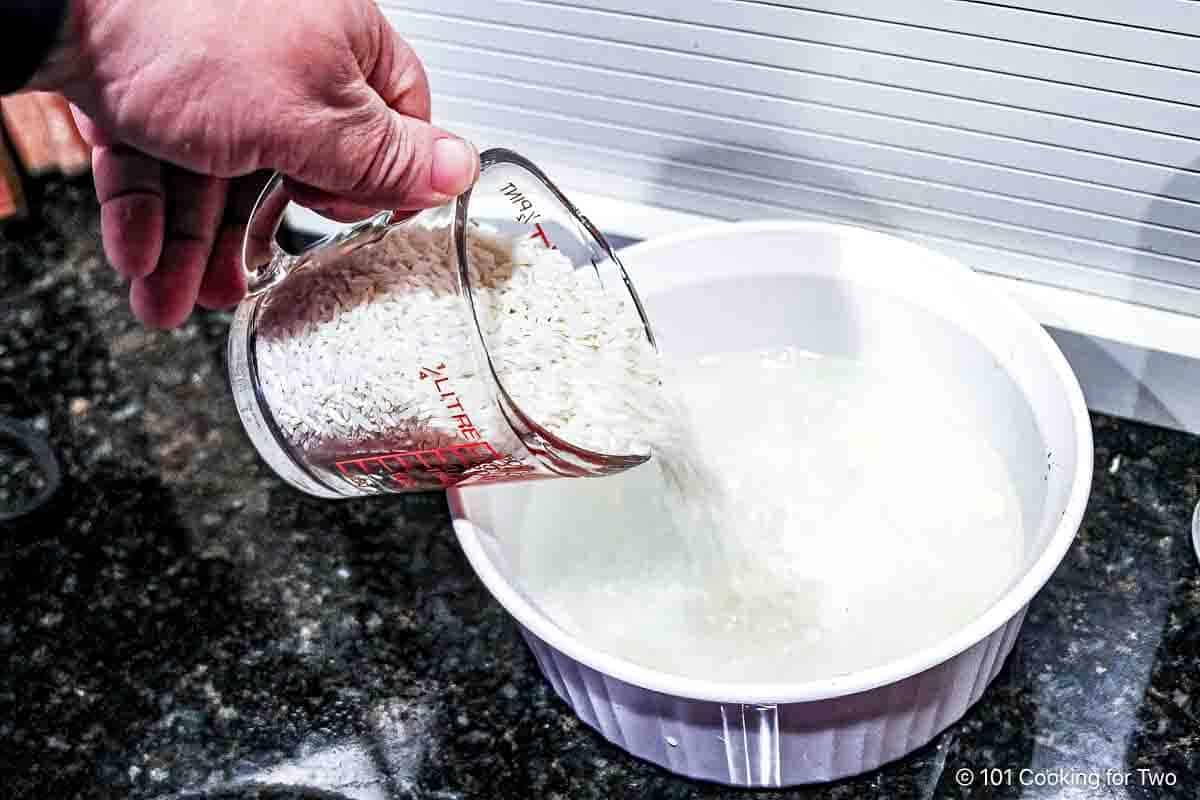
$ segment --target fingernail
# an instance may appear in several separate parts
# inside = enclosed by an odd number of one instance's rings
[[[478,157],[473,147],[465,141],[457,138],[444,138],[436,141],[433,146],[433,156],[431,170],[431,188],[438,193],[453,196],[460,194],[468,188],[474,180],[478,163]]]

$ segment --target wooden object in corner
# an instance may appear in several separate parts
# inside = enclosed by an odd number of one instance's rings
[[[62,95],[46,92],[33,93],[41,108],[43,118],[56,165],[63,174],[69,177],[76,177],[85,173],[90,169],[91,157],[90,149],[83,140],[77,128],[67,100]]]
[[[52,171],[56,165],[56,156],[41,104],[34,93],[21,93],[0,98],[0,110],[9,139],[26,172],[33,176],[38,176]]]
[[[21,180],[7,146],[0,138],[0,221],[26,216],[26,205]]]
[[[16,156],[15,161],[0,135],[0,220],[25,215],[26,202],[21,182],[21,166],[29,176],[38,176],[57,171],[69,177],[76,177],[87,172],[91,164],[91,150],[80,134],[66,99],[57,93],[39,92],[26,92],[0,97],[0,121]]]

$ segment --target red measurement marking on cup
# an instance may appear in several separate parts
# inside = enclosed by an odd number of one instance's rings
[[[340,474],[352,484],[360,486],[376,486],[385,490],[402,490],[418,488],[428,488],[435,482],[446,488],[465,482],[475,485],[537,476],[535,467],[523,463],[514,456],[502,454],[486,441],[481,441],[423,450],[399,452],[343,460],[334,463]]]
[[[524,463],[515,456],[507,455],[496,460],[479,465],[471,474],[464,479],[463,484],[476,485],[516,479],[526,477],[532,477],[536,471],[535,467]]]
[[[482,433],[476,428],[457,393],[449,388],[450,377],[445,374],[446,363],[440,363],[435,367],[420,367],[419,376],[421,380],[432,379],[434,387],[447,410],[452,412],[451,417],[458,429],[459,434],[467,441],[483,441]]]
[[[533,224],[536,230],[529,238],[540,238],[549,249],[557,249],[548,237],[541,224],[534,222],[542,216],[536,210],[534,202],[514,182],[510,181],[499,189],[502,195],[506,197],[516,210],[516,217],[517,222],[527,225]]]
[[[413,488],[428,483],[431,478],[448,487],[461,481],[465,472],[506,458],[486,441],[478,441],[445,447],[368,456],[335,462],[336,467],[343,477],[355,484],[365,481],[401,489]]]
[[[536,232],[529,237],[532,238],[540,238],[548,248],[557,250],[557,248],[549,239],[540,223],[535,224]]]

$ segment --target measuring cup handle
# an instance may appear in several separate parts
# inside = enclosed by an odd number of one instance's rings
[[[362,236],[365,231],[377,231],[386,227],[392,218],[392,212],[386,210],[343,231],[326,237],[295,252],[289,251],[278,242],[277,235],[287,209],[292,201],[282,174],[275,173],[263,188],[249,216],[243,247],[242,259],[247,282],[247,294],[252,295],[262,292],[280,282],[302,257],[333,244],[344,244]]]
[[[247,283],[248,295],[256,294],[276,284],[286,275],[287,267],[278,255],[296,255],[287,252],[278,243],[276,237],[291,199],[281,174],[275,173],[263,188],[249,216],[244,240],[242,257]]]

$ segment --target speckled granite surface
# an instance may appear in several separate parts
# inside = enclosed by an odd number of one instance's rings
[[[453,798],[734,798],[746,793],[682,780],[625,755],[575,720],[542,680],[512,622],[474,579],[451,534],[442,497],[428,495],[345,503],[312,500],[284,487],[257,459],[243,435],[225,385],[223,356],[226,316],[208,313],[174,334],[147,333],[137,326],[99,252],[96,211],[84,184],[44,184],[39,220],[0,233],[0,415],[24,420],[47,437],[63,468],[62,486],[41,512],[0,526],[0,796],[7,798]],[[1094,497],[1082,531],[1063,566],[1035,602],[1015,652],[996,682],[966,719],[917,753],[876,773],[830,786],[761,795],[849,799],[929,797],[1193,798],[1200,794],[1200,577],[1188,538],[1188,520],[1200,492],[1200,439],[1098,417]],[[0,498],[11,498],[21,463],[0,453]],[[1001,786],[985,786],[985,768],[1012,770]],[[1132,774],[1130,786],[1111,785],[1108,770]],[[957,785],[961,768],[974,772],[970,789]],[[1064,772],[1073,785],[1042,786]],[[1143,787],[1142,775],[1174,783]]]

